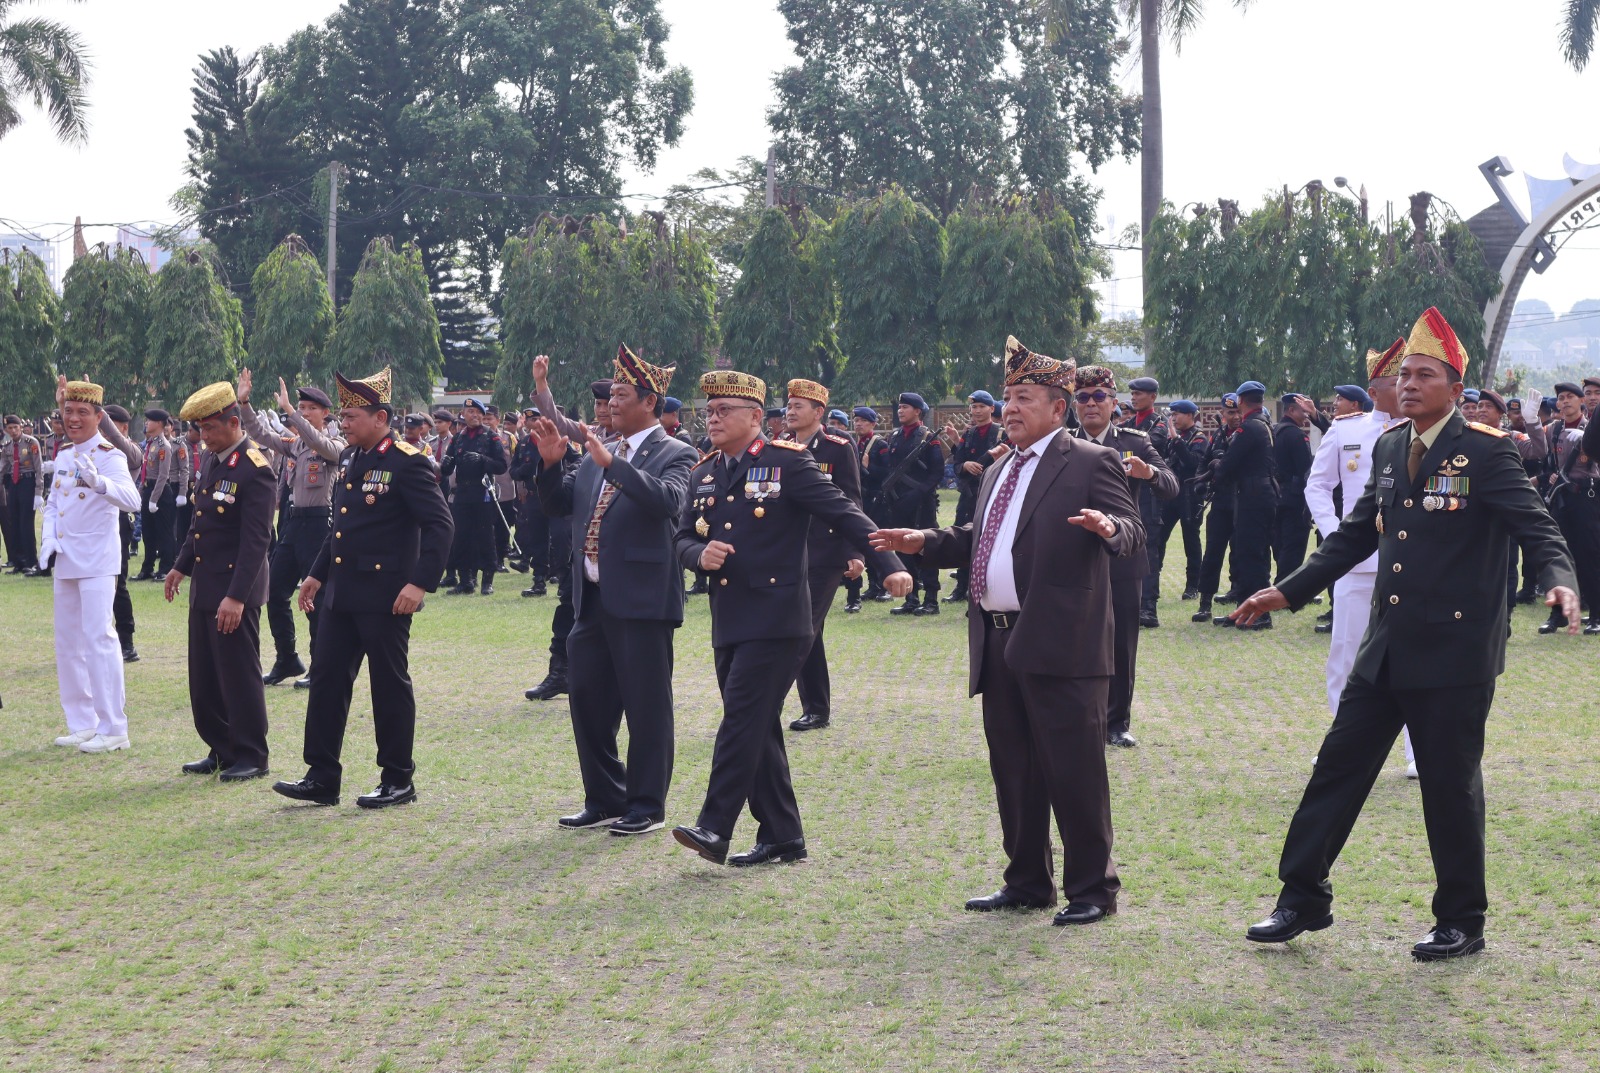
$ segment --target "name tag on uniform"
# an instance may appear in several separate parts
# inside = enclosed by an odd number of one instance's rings
[[[1379,487],[1389,488],[1394,487],[1395,482],[1393,478],[1384,477],[1379,479]]]
[[[1346,451],[1359,451],[1362,445],[1358,443],[1346,444],[1342,445],[1342,449]]]

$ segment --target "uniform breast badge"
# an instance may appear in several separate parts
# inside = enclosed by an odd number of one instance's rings
[[[710,527],[708,522],[703,514],[697,518],[694,528],[697,534],[703,538],[709,537]]]

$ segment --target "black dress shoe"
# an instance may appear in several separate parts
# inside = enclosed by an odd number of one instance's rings
[[[479,591],[480,594],[485,596],[493,594],[494,589],[492,583],[486,580],[481,584]]]
[[[709,593],[708,581],[704,578],[698,578],[686,592],[686,595],[705,595]]]
[[[1108,733],[1107,741],[1109,745],[1122,748],[1133,748],[1137,746],[1137,740],[1126,730],[1122,730]]]
[[[1212,615],[1211,599],[1203,597],[1199,606],[1196,612],[1192,614],[1190,618],[1191,622],[1200,623],[1210,622]]]
[[[550,673],[541,683],[525,692],[525,698],[529,700],[548,700],[567,692],[567,681],[565,675]]]
[[[269,774],[268,767],[237,763],[220,772],[220,780],[224,782],[241,782],[263,777]]]
[[[1055,914],[1051,922],[1053,926],[1065,926],[1082,925],[1095,923],[1115,912],[1102,906],[1083,903],[1071,903]]]
[[[519,573],[528,573],[530,569],[529,565],[526,561],[518,559],[512,559],[509,567]]]
[[[140,661],[140,656],[136,649],[132,643],[127,643],[122,646],[122,657],[124,663],[132,663]]]
[[[673,830],[674,838],[682,845],[697,852],[704,859],[714,864],[723,865],[727,860],[729,840],[721,837],[715,833],[696,826],[680,825]]]
[[[889,602],[894,599],[887,591],[881,588],[871,588],[867,593],[865,598],[870,601],[875,602]]]
[[[409,803],[418,797],[413,783],[400,786],[389,784],[381,784],[369,794],[359,795],[356,802],[359,807],[369,809],[379,809]]]
[[[1318,615],[1316,621],[1323,624],[1331,624],[1333,617],[1333,613],[1331,609]]]
[[[511,573],[510,568],[502,561],[496,568],[496,573]]]
[[[1566,628],[1564,624],[1560,624],[1550,621],[1546,621],[1538,626],[1538,633],[1542,635],[1546,635],[1555,633]]]
[[[1197,599],[1199,595],[1198,591],[1192,588],[1184,590],[1180,598],[1185,601]]]
[[[1214,626],[1228,628],[1232,628],[1236,625],[1234,621],[1231,617],[1224,615],[1212,617],[1211,621]]]
[[[296,782],[278,781],[273,784],[272,789],[281,795],[295,800],[309,802],[320,805],[333,806],[339,803],[338,789],[329,788],[311,779],[303,779]]]
[[[1279,907],[1275,909],[1267,918],[1249,927],[1246,933],[1247,940],[1260,943],[1280,943],[1289,941],[1307,931],[1318,931],[1331,927],[1333,920],[1331,912],[1325,912],[1319,916],[1309,917],[1296,911]]]
[[[154,580],[154,575],[148,571],[142,571],[128,579],[133,582],[144,582]]]
[[[957,586],[949,595],[943,598],[943,602],[955,604],[965,602],[968,598],[968,589],[964,586]]]
[[[756,842],[749,852],[731,856],[727,860],[728,865],[734,867],[749,867],[769,863],[795,863],[806,859],[807,853],[804,837],[775,844]]]
[[[964,906],[965,910],[975,912],[991,912],[1003,910],[1037,910],[1050,908],[1052,903],[1048,901],[1036,901],[1018,897],[1003,889],[989,895],[977,897],[967,900]]]
[[[830,716],[816,713],[806,713],[789,725],[791,731],[801,732],[829,727],[830,723]]]
[[[1156,612],[1141,612],[1139,619],[1139,624],[1141,628],[1159,628],[1160,624]]]
[[[854,614],[862,611],[862,602],[858,599],[848,600],[843,610],[847,613]]]
[[[474,594],[477,587],[469,583],[461,583],[445,590],[445,595],[457,595]]]
[[[618,820],[617,815],[587,806],[577,814],[560,817],[557,825],[564,829],[575,830],[587,829],[609,824]]]
[[[1412,948],[1412,956],[1418,961],[1435,961],[1475,954],[1484,950],[1486,940],[1480,935],[1472,936],[1454,928],[1437,928]]]
[[[297,654],[292,654],[286,658],[282,657],[277,658],[269,673],[263,676],[263,684],[269,686],[276,685],[285,680],[302,676],[306,673],[306,667]]]
[[[1273,623],[1270,614],[1263,615],[1250,624],[1239,624],[1235,627],[1242,631],[1251,632],[1269,630],[1273,628]]]
[[[181,768],[183,774],[198,775],[211,775],[217,772],[221,766],[217,758],[209,756],[200,760],[184,763]]]
[[[612,836],[623,837],[646,834],[662,829],[664,825],[663,819],[630,812],[623,817],[610,824],[608,830]]]
[[[547,590],[544,580],[536,578],[529,588],[522,590],[521,596],[525,598],[533,598],[542,597],[547,594]]]
[[[931,616],[940,614],[941,612],[936,598],[931,596],[914,612],[919,616]]]
[[[1529,604],[1533,603],[1535,596],[1534,592],[1529,589],[1522,589],[1517,592],[1515,602],[1518,604]]]
[[[914,597],[907,598],[901,606],[890,609],[890,615],[914,615],[918,613],[922,605]]]
[[[311,678],[309,673],[293,681],[293,689],[309,689],[311,686]]]
[[[1217,603],[1236,604],[1240,601],[1240,597],[1236,590],[1230,590],[1214,598]]]

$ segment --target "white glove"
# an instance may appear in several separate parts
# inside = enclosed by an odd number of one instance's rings
[[[75,454],[74,459],[77,467],[75,477],[77,483],[96,492],[103,492],[106,486],[104,478],[99,475],[92,456],[85,454]]]
[[[176,497],[176,507],[183,507],[188,503],[187,497],[181,494]]]
[[[45,476],[50,476],[54,474],[55,468],[55,464],[53,460],[45,460],[42,464],[42,471]]]
[[[36,494],[33,498],[33,509],[36,511],[41,511],[44,506],[44,499],[42,495]]]
[[[148,511],[150,514],[154,514],[158,513],[159,509],[158,503],[155,499],[151,499],[148,505]]]
[[[60,552],[60,547],[53,535],[45,535],[42,540],[39,550],[39,563],[48,565],[52,557]]]

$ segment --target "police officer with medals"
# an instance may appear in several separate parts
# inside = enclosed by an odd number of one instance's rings
[[[211,384],[190,396],[179,415],[184,420],[197,422],[209,457],[196,488],[197,500],[190,528],[164,584],[166,601],[173,602],[186,576],[194,579],[189,593],[187,673],[193,718],[198,735],[208,748],[207,757],[182,765],[185,774],[218,775],[223,782],[243,781],[268,775],[267,714],[263,681],[260,672],[260,611],[269,591],[267,560],[278,481],[264,452],[248,438],[241,421],[242,409],[232,384]]]
[[[1410,951],[1417,960],[1435,961],[1482,951],[1487,897],[1485,874],[1485,809],[1481,765],[1487,718],[1506,659],[1507,537],[1516,539],[1547,590],[1547,603],[1564,608],[1571,633],[1578,630],[1578,602],[1573,565],[1559,530],[1524,473],[1519,454],[1503,430],[1466,421],[1456,409],[1468,355],[1441,313],[1430,307],[1411,330],[1398,378],[1399,408],[1408,421],[1379,436],[1373,451],[1373,479],[1318,550],[1278,586],[1258,591],[1234,612],[1241,624],[1273,610],[1298,608],[1376,551],[1378,563],[1371,617],[1318,761],[1286,835],[1278,873],[1283,885],[1273,913],[1247,930],[1251,942],[1280,943],[1333,924],[1330,873],[1402,725],[1409,727],[1417,754],[1424,817],[1437,883],[1432,905],[1435,927]]]
[[[280,378],[277,402],[282,422],[295,432],[292,438],[274,432],[251,406],[253,377],[249,368],[240,373],[237,391],[243,426],[263,451],[281,456],[280,478],[289,496],[279,515],[277,542],[271,553],[268,581],[267,617],[276,653],[274,664],[262,681],[271,686],[295,678],[295,688],[309,688],[309,677],[297,651],[296,632],[291,599],[326,540],[331,510],[332,472],[347,444],[340,438],[323,432],[333,403],[324,391],[310,386],[297,388],[297,398],[292,404],[286,383]],[[310,639],[307,653],[314,651],[319,615],[315,610],[306,616]]]
[[[413,750],[416,704],[408,667],[412,616],[423,607],[424,594],[437,588],[454,527],[432,466],[420,451],[392,434],[391,371],[387,368],[363,381],[337,376],[341,408],[340,428],[348,444],[335,475],[332,524],[326,540],[298,593],[299,609],[308,612],[320,606],[324,616],[316,639],[306,717],[304,758],[309,771],[299,782],[277,782],[272,789],[292,799],[324,805],[338,804],[342,778],[340,756],[354,683],[364,659],[370,680],[380,782],[375,792],[357,798],[359,807],[380,808],[415,800]]]
[[[866,564],[860,555],[853,552],[834,526],[814,516],[807,539],[808,571],[814,640],[796,681],[802,716],[790,723],[790,730],[801,732],[827,727],[831,720],[831,685],[823,636],[825,621],[843,579],[860,579]],[[787,385],[786,431],[779,440],[801,444],[808,450],[824,477],[834,483],[858,509],[861,505],[860,479],[854,446],[848,437],[824,428],[821,421],[830,395],[826,387],[811,380],[793,379]]]
[[[802,444],[766,440],[762,432],[767,385],[749,374],[729,370],[706,373],[700,387],[708,400],[707,425],[714,449],[692,471],[688,501],[675,538],[680,564],[709,572],[714,662],[723,705],[705,801],[695,825],[674,828],[675,839],[712,863],[745,866],[805,859],[807,850],[789,772],[781,718],[783,703],[813,642],[807,544],[812,519],[831,525],[858,555],[879,565],[891,593],[901,597],[910,591],[912,579],[892,554],[872,550],[868,538],[876,527],[837,485],[826,479]],[[729,840],[747,803],[758,824],[755,847],[729,858]]]

